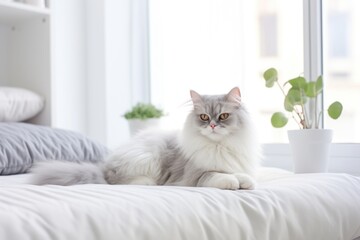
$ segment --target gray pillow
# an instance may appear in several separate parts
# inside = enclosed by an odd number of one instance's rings
[[[82,134],[70,131],[43,126],[16,122],[6,123],[0,122],[0,175],[6,175],[26,172],[32,165],[35,161],[54,160],[60,160],[76,162],[91,162],[95,163],[103,160],[108,151],[106,147],[91,140]]]

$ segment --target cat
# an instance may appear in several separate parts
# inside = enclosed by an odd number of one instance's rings
[[[249,114],[241,100],[240,88],[234,87],[229,93],[222,95],[202,95],[192,90],[190,92],[193,108],[189,114],[181,131],[172,131],[146,130],[139,133],[128,142],[111,153],[104,162],[97,165],[89,163],[75,163],[56,161],[47,161],[36,163],[31,170],[33,178],[31,183],[41,185],[46,184],[69,185],[89,183],[110,184],[166,185],[208,187],[223,189],[254,189],[256,184],[255,177],[260,156],[260,149],[256,139],[255,128]]]

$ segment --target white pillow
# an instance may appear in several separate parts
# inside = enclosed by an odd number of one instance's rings
[[[29,90],[20,88],[10,87],[0,87],[0,122],[15,122],[24,121],[33,117],[37,115],[44,107],[45,101],[44,103],[44,98],[37,94]]]

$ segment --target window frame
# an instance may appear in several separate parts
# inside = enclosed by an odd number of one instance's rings
[[[315,80],[318,76],[323,75],[323,53],[322,18],[322,0],[303,0],[303,21],[304,49],[304,75],[306,79],[311,80]],[[315,107],[311,100],[306,107],[310,110],[307,112],[315,112],[310,108],[319,108],[316,112],[320,112],[324,108],[323,101],[323,95],[322,93],[318,101],[318,105]],[[319,127],[322,128],[324,127],[324,119],[321,117]],[[315,121],[315,116],[309,116],[310,122]]]

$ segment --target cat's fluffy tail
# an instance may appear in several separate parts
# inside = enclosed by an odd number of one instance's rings
[[[86,184],[106,184],[102,170],[100,165],[91,163],[80,163],[60,161],[45,161],[34,164],[34,165],[30,170],[31,175],[30,182],[32,184],[39,185],[43,185],[47,184],[69,186],[67,185]]]

